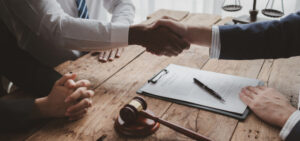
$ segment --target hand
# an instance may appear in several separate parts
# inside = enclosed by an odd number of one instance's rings
[[[120,48],[118,49],[114,49],[106,51],[100,51],[99,54],[99,58],[98,56],[99,61],[103,62],[112,61],[116,58],[119,58],[120,57],[122,52],[124,51],[124,48]]]
[[[187,41],[168,29],[164,27],[152,28],[151,24],[147,26],[145,25],[134,25],[136,26],[131,26],[129,30],[129,44],[135,44],[140,45],[146,47],[147,51],[157,55],[176,56],[182,52],[183,50],[187,49],[191,46],[190,45]]]
[[[91,83],[87,80],[80,80],[76,82],[73,80],[76,78],[76,74],[65,74],[64,76],[55,83],[49,95],[45,97],[36,99],[35,102],[39,111],[40,116],[43,117],[63,117],[67,116],[72,120],[78,119],[82,117],[86,112],[87,108],[91,106],[91,102],[90,98],[94,95],[94,92],[90,90],[87,90],[87,88],[90,84]],[[76,99],[72,98],[71,100],[66,100],[70,97],[75,97]]]
[[[248,105],[253,112],[259,117],[263,120],[273,125],[276,125],[282,128],[292,113],[296,110],[283,95],[274,89],[265,87],[257,86],[259,87],[249,87],[243,88],[240,94],[240,97],[243,102]]]
[[[187,40],[188,42],[196,44],[210,47],[211,45],[211,41],[212,31],[211,27],[203,26],[196,26],[183,24],[179,22],[173,20],[167,19],[162,19],[158,20],[152,24],[152,28],[166,27],[167,28],[179,35],[183,38]]]

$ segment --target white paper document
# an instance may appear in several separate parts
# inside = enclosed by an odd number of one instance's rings
[[[158,76],[159,78],[155,83],[150,82],[139,90],[154,95],[162,97],[167,98],[183,101],[222,110],[239,114],[243,114],[247,107],[239,98],[239,94],[242,88],[248,86],[256,86],[260,84],[259,80],[241,77],[211,72],[199,70],[172,64],[170,64],[166,69],[168,73]],[[197,78],[199,80],[207,86],[217,92],[227,102],[223,103],[219,100],[200,87],[194,82],[193,78]]]

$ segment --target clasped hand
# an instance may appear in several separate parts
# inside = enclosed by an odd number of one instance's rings
[[[73,74],[69,73],[67,74],[66,74],[55,83],[49,95],[45,97],[36,100],[36,104],[39,110],[40,116],[49,118],[50,117],[68,117],[70,121],[71,120],[76,120],[81,118],[87,113],[87,109],[91,106],[92,102],[90,98],[94,95],[94,91],[88,89],[89,85],[90,87],[90,82],[87,80],[80,80],[76,82],[75,79],[77,74]]]

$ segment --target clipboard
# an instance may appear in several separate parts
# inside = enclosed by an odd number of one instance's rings
[[[244,121],[251,111],[248,106],[242,114],[234,113],[235,112],[230,112],[219,109],[214,108],[203,105],[193,103],[182,100],[170,98],[168,97],[160,96],[145,92],[141,89],[145,86],[151,84],[149,83],[155,84],[163,77],[166,75],[168,75],[169,71],[167,69],[163,69],[160,71],[148,80],[140,89],[135,92],[138,94],[139,94],[156,98],[163,100],[172,102],[183,105],[191,107],[193,107],[209,111],[219,114],[231,117],[242,121],[243,119]],[[265,82],[259,81],[258,85],[263,86]]]

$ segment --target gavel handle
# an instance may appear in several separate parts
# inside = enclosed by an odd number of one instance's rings
[[[205,141],[213,141],[209,138],[204,136],[199,134],[199,133],[193,131],[186,128],[184,128],[174,124],[167,121],[154,116],[144,111],[139,112],[143,115],[143,116],[158,122],[172,129],[189,137],[196,140]]]

